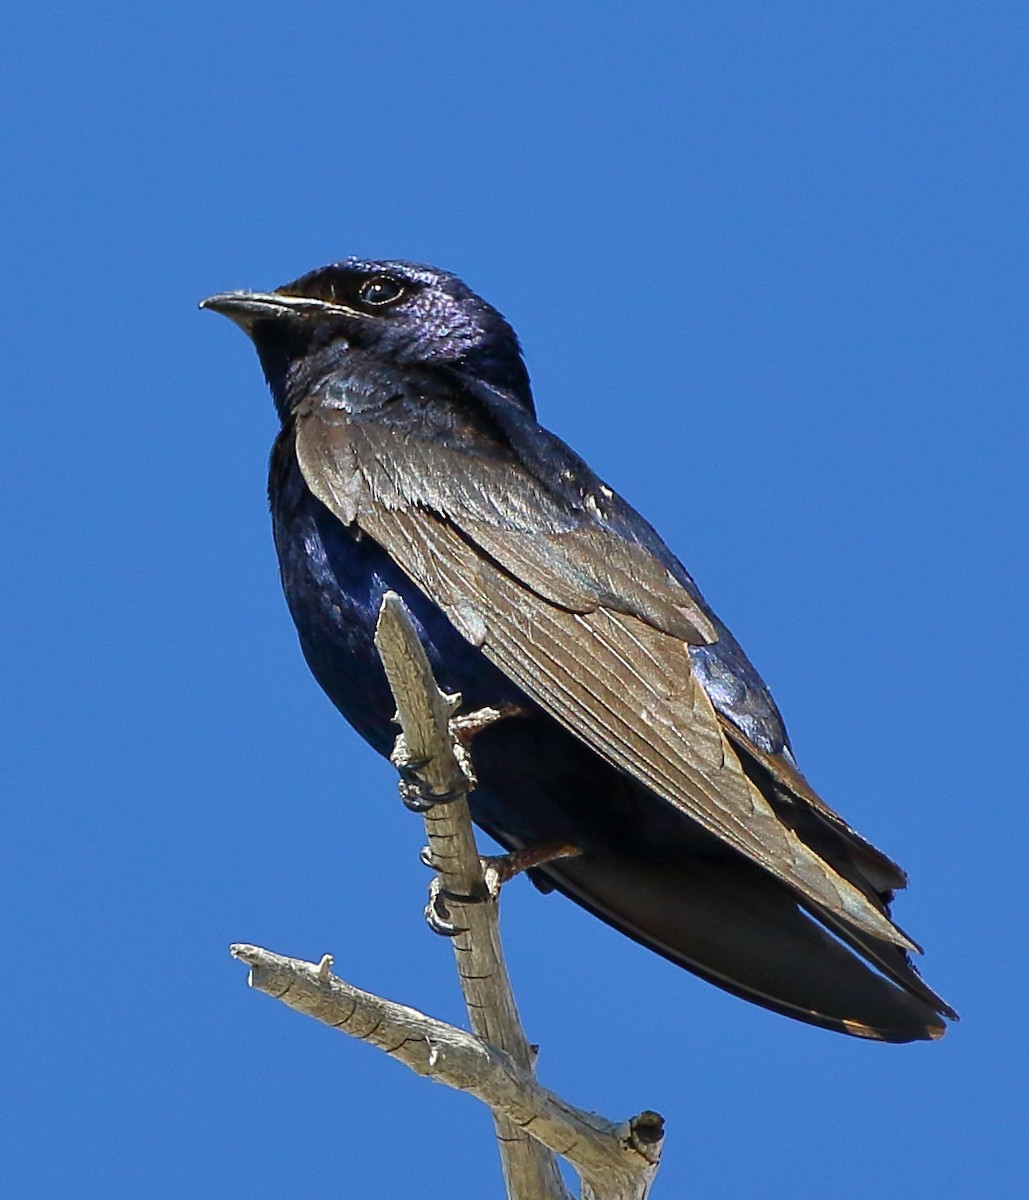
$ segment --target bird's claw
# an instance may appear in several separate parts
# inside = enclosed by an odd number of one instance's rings
[[[468,931],[466,927],[458,927],[452,921],[447,899],[457,899],[444,890],[437,876],[430,882],[428,902],[424,910],[427,923],[432,931],[438,935],[452,938]],[[461,900],[471,900],[472,898],[460,897]]]
[[[466,791],[457,789],[441,793],[432,792],[426,783],[420,778],[419,773],[428,763],[428,759],[396,766],[401,778],[397,788],[402,802],[410,811],[423,814],[439,804],[446,804],[460,799],[466,795]]]
[[[433,806],[433,802],[425,798],[423,786],[419,782],[401,779],[398,785],[398,793],[403,804],[411,812],[422,814],[429,811]]]

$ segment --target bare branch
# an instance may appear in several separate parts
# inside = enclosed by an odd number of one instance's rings
[[[386,593],[380,611],[375,640],[396,702],[402,730],[392,759],[406,778],[417,777],[419,797],[434,802],[423,813],[429,844],[424,856],[437,872],[432,912],[437,928],[445,922],[451,932],[458,972],[473,1032],[468,1033],[405,1006],[362,991],[332,975],[328,954],[315,964],[287,958],[250,945],[233,945],[232,955],[249,964],[251,986],[324,1023],[377,1046],[418,1073],[480,1098],[493,1112],[509,1200],[570,1200],[553,1155],[565,1157],[580,1175],[584,1200],[645,1200],[659,1165],[664,1120],[649,1110],[620,1125],[578,1109],[541,1087],[534,1076],[535,1054],[522,1029],[500,947],[497,899],[502,881],[519,870],[579,851],[573,846],[535,846],[503,859],[479,860],[466,797],[475,780],[465,741],[506,713],[490,709],[454,718],[461,697],[441,693],[405,607],[394,593]]]
[[[533,1079],[535,1058],[521,1024],[501,949],[497,898],[504,873],[489,859],[485,867],[477,852],[466,796],[476,780],[463,740],[505,714],[493,709],[453,718],[462,698],[441,693],[403,602],[390,592],[382,600],[375,640],[395,699],[403,733],[393,757],[399,767],[420,763],[418,775],[433,793],[466,794],[424,812],[431,865],[435,868],[453,925],[461,931],[452,939],[457,968],[473,1032],[491,1046],[505,1052],[523,1074]],[[597,1117],[589,1138],[580,1133],[574,1143],[555,1144],[540,1134],[534,1121],[526,1138],[528,1123],[512,1119],[494,1107],[506,1183],[510,1200],[559,1200],[567,1196],[555,1163],[536,1143],[536,1139],[570,1160],[582,1177],[585,1191],[600,1197],[645,1196],[658,1165],[663,1125],[657,1114],[646,1113],[611,1134],[615,1127]],[[554,846],[537,855],[531,848],[514,870],[551,857],[577,853],[575,847]],[[627,1171],[625,1146],[632,1145],[636,1153]],[[584,1121],[586,1115],[565,1106]],[[598,1135],[603,1149],[595,1150]]]
[[[578,1110],[540,1086],[531,1073],[519,1067],[510,1056],[479,1038],[410,1008],[363,991],[328,973],[326,958],[317,964],[284,957],[252,945],[232,945],[231,954],[250,966],[250,986],[327,1025],[376,1046],[421,1075],[477,1097],[520,1129],[531,1129],[531,1136],[573,1163],[593,1195],[604,1200],[644,1200],[657,1167],[661,1136],[661,1118],[647,1111],[618,1127],[598,1116]]]
[[[459,979],[474,1034],[508,1054],[524,1073],[533,1074],[534,1055],[524,1034],[501,952],[497,903],[489,894],[478,855],[465,796],[431,808],[423,814],[428,842],[428,860],[436,871],[453,925],[461,930],[452,940]],[[375,639],[397,706],[408,761],[426,763],[419,774],[434,793],[465,793],[474,778],[466,756],[459,760],[463,747],[451,734],[450,722],[461,699],[442,694],[401,599],[389,592],[382,601]],[[567,1200],[568,1195],[552,1155],[535,1139],[495,1109],[495,1123],[505,1181],[510,1200]],[[476,897],[477,903],[462,904],[457,896]]]

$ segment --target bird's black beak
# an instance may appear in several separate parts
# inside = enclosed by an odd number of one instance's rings
[[[270,293],[236,291],[212,295],[199,303],[200,309],[209,309],[228,317],[249,335],[255,323],[266,320],[278,320],[308,316],[314,317],[335,315],[357,317],[362,315],[341,305],[331,304],[317,298]]]
[[[318,302],[299,301],[295,298],[288,298],[272,293],[236,291],[213,295],[201,301],[199,305],[200,309],[210,309],[227,317],[248,333],[257,321],[281,319],[296,311],[299,306],[307,307]]]

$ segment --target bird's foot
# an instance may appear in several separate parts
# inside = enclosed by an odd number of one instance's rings
[[[447,891],[436,875],[429,887],[429,902],[425,911],[426,918],[433,931],[448,936],[455,936],[463,930],[452,925],[447,901],[471,904],[497,899],[503,885],[519,874],[559,859],[579,856],[582,852],[577,846],[567,843],[542,843],[535,846],[496,856],[480,856],[480,862],[483,875],[484,891],[477,895],[460,895]],[[430,869],[438,871],[441,865],[434,860],[430,847],[425,846],[420,853],[420,861]]]
[[[415,768],[407,769],[398,769],[402,777],[398,784],[398,790],[402,803],[412,812],[424,814],[438,805],[450,803],[466,796],[466,789],[457,789],[437,794],[419,777]]]
[[[398,791],[403,804],[411,811],[423,814],[437,805],[449,803],[464,797],[474,782],[464,764],[458,761],[466,781],[464,786],[454,786],[442,791],[436,791],[425,778],[423,773],[432,760],[426,757],[416,758],[409,753],[404,735],[400,734],[397,738],[390,758],[400,777]]]
[[[403,732],[397,738],[390,758],[401,777],[398,789],[402,801],[409,810],[423,814],[437,805],[449,803],[466,796],[476,785],[476,779],[468,747],[474,737],[500,720],[521,714],[524,710],[513,704],[506,704],[496,707],[488,706],[451,719],[450,724],[454,752],[459,769],[464,778],[453,781],[452,786],[442,791],[437,791],[426,781],[424,773],[432,760],[425,757],[414,757],[409,750]],[[460,696],[452,696],[451,700],[459,704]]]

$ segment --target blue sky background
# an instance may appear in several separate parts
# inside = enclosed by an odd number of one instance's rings
[[[883,1048],[811,1030],[728,997],[625,941],[566,902],[516,883],[505,894],[503,931],[523,1013],[547,1085],[614,1118],[653,1106],[668,1116],[669,1138],[655,1197],[1013,1197],[1026,1195],[1026,743],[1027,7],[1019,3],[548,4],[30,4],[10,0],[0,43],[2,145],[4,589],[2,910],[5,914],[0,1184],[6,1196],[263,1198],[326,1189],[339,1196],[498,1195],[496,1156],[486,1110],[249,991],[226,946],[242,939],[310,958],[329,950],[348,979],[452,1020],[462,1015],[447,945],[424,930],[420,822],[397,803],[393,774],[345,726],[306,673],[278,587],[263,487],[275,417],[249,344],[195,301],[227,287],[269,288],[348,253],[429,261],[457,271],[511,318],[525,346],[542,418],[660,528],[773,686],[805,770],[831,803],[905,864],[913,880],[896,913],[927,948],[925,974],[965,1017],[941,1044]]]

